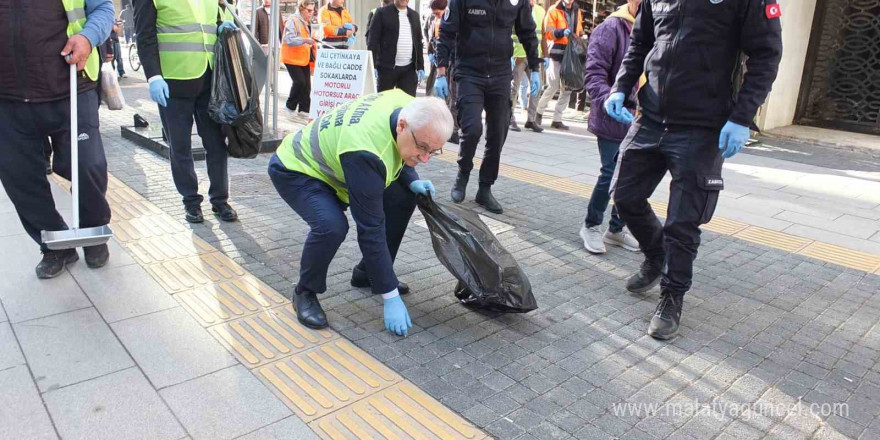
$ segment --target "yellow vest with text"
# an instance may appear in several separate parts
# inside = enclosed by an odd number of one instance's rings
[[[68,21],[68,25],[66,31],[68,38],[81,32],[86,23],[85,0],[62,0]],[[93,48],[87,59],[84,70],[89,79],[93,81],[97,80],[100,67],[99,57],[97,48]]]
[[[405,106],[415,98],[399,89],[393,89],[384,92],[367,95],[340,105],[307,125],[297,133],[286,136],[279,147],[276,154],[287,169],[311,176],[331,186],[336,192],[338,198],[345,203],[349,203],[349,196],[340,159],[341,155],[348,152],[365,151],[375,154],[383,163],[386,169],[385,186],[387,187],[398,178],[404,164],[397,148],[397,144],[390,128],[390,118],[394,111]]]
[[[160,64],[163,78],[177,80],[189,80],[201,77],[209,67],[213,69],[214,55],[214,45],[217,39],[217,20],[219,12],[219,6],[217,0],[153,0],[157,13],[156,24]]]

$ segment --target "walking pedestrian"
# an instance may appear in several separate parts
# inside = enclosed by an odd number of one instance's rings
[[[648,334],[656,339],[670,339],[678,333],[685,294],[692,286],[693,265],[700,242],[700,225],[710,222],[723,187],[722,163],[740,151],[749,137],[749,125],[771,89],[782,54],[780,7],[775,0],[727,0],[723,1],[643,0],[634,24],[630,46],[609,97],[603,105],[607,113],[620,122],[632,122],[633,116],[626,108],[626,98],[644,71],[648,80],[638,93],[639,116],[631,126],[622,144],[612,191],[619,213],[638,241],[645,257],[640,270],[627,281],[627,289],[634,293],[644,293],[660,282],[661,298],[649,325]],[[669,203],[664,226],[660,223],[647,200],[668,170],[672,175]],[[741,54],[748,56],[744,81],[736,96],[732,79]]]
[[[493,213],[502,213],[503,209],[490,190],[497,178],[501,151],[507,135],[510,117],[510,86],[512,73],[510,63],[513,52],[511,34],[515,31],[527,54],[533,97],[537,95],[540,85],[539,67],[542,61],[538,50],[539,42],[535,34],[536,26],[531,14],[531,9],[526,1],[514,0],[497,2],[492,0],[451,0],[440,29],[440,42],[437,53],[438,75],[435,85],[437,95],[444,98],[450,94],[446,76],[451,54],[455,54],[456,73],[454,79],[458,85],[458,118],[463,133],[458,161],[458,173],[451,195],[453,202],[461,203],[464,199],[476,149],[482,134],[482,112],[486,113],[486,149],[480,170],[479,187],[475,201]]]
[[[310,64],[315,58],[316,43],[312,37],[310,22],[315,12],[315,0],[301,0],[297,12],[288,19],[285,25],[281,55],[281,60],[287,69],[292,81],[290,92],[286,104],[286,108],[290,114],[295,114],[300,117],[307,118],[310,110],[310,99],[311,85]]]
[[[323,27],[324,35],[323,43],[326,45],[336,49],[347,49],[355,44],[358,27],[354,24],[352,16],[348,10],[344,7],[344,0],[329,0],[329,2],[319,10],[319,21]]]
[[[196,0],[134,0],[134,16],[137,29],[137,48],[149,85],[151,99],[158,104],[161,121],[168,139],[172,177],[184,204],[186,221],[199,224],[204,221],[201,206],[203,198],[199,191],[192,153],[192,125],[195,120],[205,153],[208,175],[210,182],[209,197],[213,212],[221,221],[231,222],[237,220],[237,213],[228,203],[229,194],[227,164],[228,153],[220,127],[208,114],[208,102],[211,94],[212,72],[214,61],[213,46],[216,42],[218,33],[225,28],[237,28],[232,22],[225,20],[217,2]]]
[[[415,96],[418,85],[424,78],[423,43],[419,16],[416,11],[408,7],[409,0],[394,0],[393,4],[378,8],[371,22],[368,48],[372,53],[375,65],[378,91],[400,88],[411,96]]]
[[[523,83],[522,104],[527,110],[527,121],[524,128],[540,133],[544,129],[534,123],[538,104],[541,94],[531,99],[529,93],[527,93],[529,81],[526,71],[528,66],[525,50],[514,33],[514,56],[515,62],[511,95],[511,117],[510,130],[519,131],[514,115],[515,111],[516,95],[520,89],[520,84]],[[543,29],[546,13],[543,7],[534,0],[529,0],[532,16],[536,26],[537,37],[540,42],[540,51],[539,55],[544,62],[540,64],[540,74],[544,71],[550,59],[546,58],[547,49],[546,41],[543,37]]]
[[[439,30],[443,15],[446,9],[448,2],[447,0],[432,0],[430,6],[431,10],[431,14],[426,21],[424,29],[424,35],[426,43],[429,63],[430,65],[425,87],[426,95],[431,96],[434,94],[433,86],[435,82],[437,69],[436,62],[436,50],[439,38]]]
[[[105,197],[108,180],[106,160],[99,125],[97,82],[101,62],[97,48],[107,40],[114,23],[114,9],[111,0],[31,0],[26,2],[8,3],[0,9],[0,27],[10,39],[0,46],[0,58],[9,62],[0,63],[0,174],[0,180],[26,232],[40,247],[43,257],[35,269],[36,277],[43,279],[59,276],[67,266],[80,259],[76,249],[51,250],[42,242],[41,231],[67,230],[68,226],[56,209],[47,175],[47,150],[54,150],[53,171],[68,180],[72,178],[70,118],[70,64],[76,64],[78,168],[80,223],[74,228],[87,228],[108,225],[112,214]],[[84,255],[88,268],[104,267],[110,257],[107,244],[83,247]]]
[[[571,90],[565,87],[562,81],[560,73],[565,49],[568,44],[577,44],[569,39],[583,36],[583,20],[581,11],[577,3],[573,0],[559,0],[547,13],[544,31],[548,40],[553,40],[549,52],[551,63],[547,76],[547,86],[537,106],[535,124],[539,126],[542,124],[543,114],[556,93],[559,92],[558,100],[555,106],[551,124],[551,128],[569,131],[569,127],[562,122],[562,115],[570,100]]]
[[[621,6],[593,31],[589,42],[585,72],[585,88],[591,100],[591,108],[589,113],[588,128],[597,138],[601,164],[600,173],[588,204],[586,219],[579,232],[587,251],[596,254],[606,253],[605,243],[615,245],[631,251],[638,251],[638,242],[628,230],[618,213],[617,206],[612,207],[610,223],[604,235],[601,230],[604,215],[610,200],[610,185],[616,164],[616,158],[621,142],[626,135],[629,124],[619,122],[610,117],[602,107],[608,97],[629,46],[630,36],[633,24],[641,0],[627,0],[626,4]],[[638,86],[630,91],[628,102],[634,105]]]

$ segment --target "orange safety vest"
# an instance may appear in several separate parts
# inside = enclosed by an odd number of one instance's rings
[[[283,64],[299,66],[305,66],[309,64],[310,60],[310,52],[314,50],[316,46],[304,44],[297,46],[291,46],[286,44],[282,44],[281,53],[281,60]],[[311,38],[311,27],[307,25],[298,13],[288,20],[294,20],[295,26],[296,37]]]
[[[555,38],[554,33],[556,29],[565,29],[569,28],[569,24],[566,18],[566,13],[564,9],[564,0],[559,0],[550,10],[547,14],[545,20],[544,27],[546,38],[554,44],[563,45],[568,45],[568,37]],[[574,34],[578,36],[583,35],[583,24],[582,11],[578,7],[577,23]],[[550,53],[553,53],[552,48]]]
[[[324,32],[324,39],[326,42],[345,41],[349,38],[345,35],[339,36],[338,34],[341,27],[348,23],[353,23],[353,18],[347,9],[342,9],[342,14],[330,10],[326,5],[320,9],[320,21],[323,26]]]

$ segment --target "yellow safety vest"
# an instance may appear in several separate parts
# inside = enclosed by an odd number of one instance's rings
[[[157,11],[156,25],[160,63],[163,79],[188,80],[201,77],[209,67],[213,69],[214,55],[214,47],[217,37],[217,28],[216,24],[219,12],[219,6],[217,0],[153,0]]]
[[[397,144],[390,128],[389,121],[393,112],[411,102],[414,98],[398,88],[383,92],[367,95],[340,105],[307,125],[297,133],[286,136],[277,150],[276,154],[287,169],[311,176],[328,184],[335,190],[338,198],[345,203],[349,203],[349,195],[347,191],[345,176],[341,165],[340,156],[345,153],[357,151],[367,151],[377,155],[386,168],[385,185],[387,187],[398,178],[404,164],[397,148]]]
[[[85,0],[62,0],[68,21],[67,34],[68,38],[81,32],[86,23]],[[100,67],[100,63],[97,48],[93,48],[87,59],[84,70],[89,79],[93,81],[97,80]]]

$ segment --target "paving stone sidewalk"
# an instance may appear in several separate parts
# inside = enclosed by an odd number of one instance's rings
[[[395,269],[414,291],[405,298],[415,325],[409,338],[394,337],[382,329],[380,299],[349,285],[350,269],[361,257],[352,231],[330,268],[329,291],[321,297],[333,328],[394,370],[499,439],[540,439],[663,438],[678,439],[841,438],[880,439],[880,277],[712,233],[705,233],[695,268],[694,287],[685,300],[682,335],[670,343],[654,341],[644,333],[659,296],[656,290],[643,297],[626,294],[625,278],[639,267],[640,254],[613,249],[605,256],[591,256],[583,250],[577,233],[587,200],[502,176],[494,190],[505,209],[503,216],[484,213],[471,201],[476,188],[472,184],[466,205],[515,228],[498,236],[530,277],[540,309],[525,315],[501,315],[471,310],[457,303],[452,293],[455,281],[435,259],[427,230],[414,224],[408,230]],[[280,292],[290,295],[299,270],[299,253],[308,228],[276,194],[266,174],[267,155],[253,160],[230,160],[231,202],[239,211],[241,222],[227,225],[209,217],[203,225],[190,226],[194,232]],[[156,121],[154,106],[143,97],[132,96],[134,107],[123,112],[101,112],[110,172],[184,224],[183,209],[166,161],[121,139],[118,127],[136,111]],[[455,174],[454,163],[433,161],[418,169],[422,177],[434,180],[444,201]],[[207,178],[203,163],[196,164],[203,191],[207,193]]]

